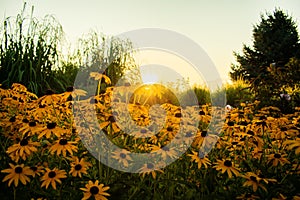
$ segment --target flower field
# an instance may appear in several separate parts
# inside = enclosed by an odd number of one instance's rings
[[[106,91],[90,97],[83,90],[70,88],[65,93],[55,94],[50,91],[45,95],[39,98],[34,94],[30,93],[23,85],[15,83],[10,89],[0,89],[0,142],[1,146],[0,159],[1,199],[188,199],[300,199],[300,108],[296,108],[293,114],[284,114],[277,108],[271,106],[257,109],[258,102],[250,103],[242,103],[239,107],[228,110],[220,128],[220,134],[213,134],[207,130],[212,117],[212,107],[208,105],[179,107],[168,103],[160,104],[159,109],[165,110],[165,122],[161,128],[149,126],[153,117],[150,113],[148,105],[133,103],[126,105],[133,121],[141,127],[147,127],[135,131],[136,136],[144,135],[146,137],[136,137],[126,134],[123,128],[119,127],[117,121],[122,119],[122,108],[117,106],[117,112],[111,108],[115,101],[111,98],[115,87],[107,87]],[[113,151],[110,159],[122,167],[129,168],[135,163],[129,152],[147,153],[156,152],[161,161],[171,158],[176,160],[169,165],[161,168],[161,162],[149,163],[140,166],[137,173],[128,173],[108,167],[101,162],[87,149],[83,139],[89,141],[93,145],[93,136],[101,133],[94,132],[89,124],[76,126],[73,111],[76,101],[91,105],[95,111],[99,127],[114,144],[120,147],[121,151]],[[172,141],[187,141],[193,136],[190,146],[184,154],[178,157],[178,148],[163,148]],[[187,124],[197,122],[197,130],[185,128],[181,136],[176,135],[182,122]],[[211,151],[204,153],[198,150],[212,147]],[[108,82],[108,77],[104,77]]]

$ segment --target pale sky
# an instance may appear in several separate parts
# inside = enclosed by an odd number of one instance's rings
[[[243,43],[252,45],[252,33],[253,25],[259,23],[260,15],[266,12],[273,12],[275,7],[283,9],[285,11],[296,20],[299,28],[300,16],[300,0],[194,0],[122,0],[84,0],[80,1],[72,0],[28,0],[28,6],[35,5],[34,15],[41,18],[47,14],[52,14],[58,19],[70,41],[74,41],[93,29],[108,35],[118,35],[131,30],[143,28],[158,28],[172,30],[184,35],[194,41],[204,49],[215,65],[224,81],[228,80],[228,73],[230,69],[230,65],[234,61],[233,51],[241,52]],[[23,0],[0,0],[0,17],[15,16],[21,9],[23,5]]]

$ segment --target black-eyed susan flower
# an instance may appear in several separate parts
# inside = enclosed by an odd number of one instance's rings
[[[166,139],[170,140],[177,134],[179,130],[179,126],[178,124],[174,124],[169,122],[159,133],[159,135],[163,138],[168,138]]]
[[[172,147],[166,146],[161,147],[160,143],[157,144],[159,145],[153,145],[151,149],[152,149],[151,152],[154,153],[159,156],[164,160],[168,159],[172,158],[170,159],[178,158],[178,154],[176,150],[176,147]]]
[[[292,125],[293,126],[287,125],[283,125],[285,126],[280,126],[272,129],[272,134],[273,132],[272,136],[275,135],[273,136],[277,139],[285,139],[287,137],[289,138],[294,137],[298,134],[298,130]]]
[[[243,184],[244,187],[252,187],[253,192],[256,192],[258,188],[261,188],[267,192],[267,189],[266,188],[261,182],[262,179],[256,174],[252,172],[248,172],[244,175],[242,175],[240,176],[246,179],[246,180]]]
[[[232,174],[236,175],[234,176],[239,176],[239,169],[236,167],[234,165],[231,161],[232,160],[227,159],[223,159],[221,160],[217,159],[217,160],[214,164],[216,165],[212,167],[217,169],[215,170],[221,171],[221,173],[223,173],[227,172],[229,178],[232,178]]]
[[[52,135],[52,134],[56,136],[56,137],[60,137],[66,133],[67,131],[67,130],[62,128],[58,126],[56,122],[48,122],[44,128],[42,129],[38,135],[38,139],[42,138],[44,135],[48,140]]]
[[[38,142],[33,142],[30,140],[26,138],[23,138],[20,142],[9,147],[8,148],[6,152],[8,153],[12,160],[18,162],[21,157],[24,160],[26,160],[27,157],[38,150],[37,147],[41,144]]]
[[[201,130],[203,131],[197,131],[195,138],[195,139],[192,144],[195,148],[198,148],[203,147],[201,148],[209,147],[217,142],[219,138],[218,136],[213,134],[209,134],[206,130]]]
[[[44,167],[39,165],[35,165],[37,166],[31,166],[30,169],[32,170],[33,174],[32,176],[35,177],[36,175],[39,176],[42,174],[40,173],[44,173]]]
[[[290,163],[286,157],[288,155],[285,153],[281,153],[277,152],[279,153],[274,153],[267,155],[268,161],[268,163],[271,163],[273,167],[274,166],[278,166],[280,164],[282,166],[286,164],[289,164]]]
[[[62,183],[60,179],[68,177],[66,176],[66,172],[64,170],[60,170],[55,167],[55,168],[51,170],[52,169],[47,168],[44,170],[46,170],[45,174],[41,177],[41,181],[42,181],[41,187],[46,187],[47,190],[49,186],[51,183],[52,188],[56,190],[56,182],[60,183],[60,184]]]
[[[13,181],[16,188],[17,187],[19,182],[19,181],[26,186],[27,182],[30,182],[30,178],[28,177],[29,175],[33,176],[34,174],[32,170],[28,166],[24,166],[24,164],[18,165],[14,165],[10,163],[10,168],[2,170],[0,171],[3,173],[8,173],[10,174],[6,175],[2,181],[3,182],[8,181],[8,186],[10,186]]]
[[[116,151],[111,154],[113,154],[112,157],[113,158],[117,160],[118,162],[119,163],[123,165],[124,167],[128,167],[129,166],[129,162],[133,160],[132,159],[129,154],[131,153],[125,149],[119,149],[117,150]]]
[[[81,179],[82,175],[83,174],[87,174],[87,172],[88,168],[92,165],[88,162],[84,160],[86,159],[82,158],[79,161],[79,158],[74,156],[72,159],[74,161],[69,165],[71,165],[71,169],[69,173],[70,174],[74,177],[75,177],[79,176]]]
[[[23,136],[32,136],[38,133],[43,130],[43,127],[35,121],[31,121],[28,123],[24,124],[24,126],[23,126],[19,129],[20,133],[22,133]]]
[[[198,169],[201,169],[202,166],[205,166],[203,167],[208,168],[209,164],[210,166],[211,164],[210,160],[206,157],[202,157],[202,156],[200,157],[198,152],[192,151],[192,154],[189,154],[187,155],[191,157],[191,161],[194,162],[196,162],[198,166]]]
[[[80,188],[84,193],[82,200],[86,200],[90,198],[90,197],[94,197],[95,200],[107,200],[106,196],[110,196],[110,194],[106,192],[111,187],[107,186],[104,187],[104,184],[99,184],[99,182],[97,179],[94,184],[91,180],[85,185],[85,188]]]
[[[135,131],[134,131],[131,133],[129,133],[135,137],[139,138],[143,138],[150,137],[155,135],[155,133],[154,133],[148,129],[146,128],[140,128],[139,130]]]
[[[78,147],[74,145],[74,144],[78,143],[74,141],[69,141],[65,138],[61,138],[57,140],[56,141],[54,145],[50,147],[49,152],[53,155],[56,151],[56,153],[58,156],[62,154],[65,158],[67,153],[67,152],[71,155],[73,155],[73,152],[77,152],[78,148]]]
[[[99,81],[103,82],[102,81],[106,83],[107,84],[111,84],[111,81],[109,77],[104,74],[97,72],[90,72],[90,77],[93,78],[95,78],[93,79]]]
[[[295,154],[298,154],[296,155],[300,154],[300,139],[298,138],[295,140],[287,140],[283,143],[286,145],[287,145],[287,149],[290,150],[295,149]]]
[[[142,176],[143,178],[146,174],[148,174],[146,175],[151,174],[154,179],[156,178],[156,172],[160,172],[163,173],[163,170],[160,169],[159,166],[152,163],[147,163],[143,165],[139,170],[139,172]]]
[[[106,117],[105,115],[106,120],[100,123],[100,128],[103,129],[107,127],[111,128],[112,130],[109,132],[112,134],[120,132],[120,129],[117,124],[114,116],[110,114],[107,115],[106,113]]]
[[[38,99],[37,102],[38,105],[52,105],[58,102],[60,102],[61,98],[61,96],[57,94],[53,93],[55,92],[51,90],[48,90],[45,92],[46,94]]]

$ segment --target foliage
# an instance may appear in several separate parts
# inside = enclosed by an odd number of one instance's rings
[[[203,105],[211,103],[210,94],[210,92],[208,88],[204,86],[198,85],[194,85],[192,89],[185,91],[181,94],[181,100],[185,102],[191,102],[187,100],[193,97],[192,96],[192,95],[196,95],[199,105]],[[191,106],[190,104],[189,106]]]
[[[1,125],[0,134],[1,188],[0,195],[2,199],[79,199],[90,196],[101,195],[109,199],[243,199],[247,198],[256,199],[268,199],[277,198],[296,199],[300,197],[299,189],[300,123],[299,106],[296,112],[288,115],[282,114],[277,107],[265,107],[257,110],[257,104],[249,103],[242,104],[240,108],[235,108],[227,112],[225,124],[221,128],[221,134],[217,135],[207,132],[202,126],[198,129],[191,147],[188,151],[173,163],[162,170],[148,171],[143,168],[139,173],[124,173],[108,167],[99,162],[94,156],[89,153],[81,140],[85,130],[74,125],[74,116],[71,111],[72,105],[77,102],[89,103],[96,111],[99,125],[109,139],[123,149],[138,152],[152,152],[176,139],[176,127],[180,126],[180,119],[187,123],[194,119],[199,119],[202,125],[209,124],[211,119],[211,107],[207,105],[200,106],[200,111],[193,106],[181,107],[166,103],[159,106],[166,110],[166,117],[163,128],[152,137],[146,138],[136,138],[126,133],[118,127],[111,117],[113,111],[115,116],[121,116],[125,110],[130,109],[132,119],[149,131],[147,125],[150,119],[147,105],[126,104],[123,108],[118,106],[114,112],[110,106],[114,102],[112,98],[112,92],[115,88],[108,87],[105,92],[84,100],[80,98],[87,94],[79,89],[58,94],[49,94],[38,98],[23,86],[19,84],[13,84],[11,89],[0,89],[0,111]],[[115,152],[115,156],[111,158],[111,162],[118,162],[122,165],[132,165],[133,161],[119,152]],[[214,148],[207,155],[198,153],[200,148],[215,144]],[[94,142],[93,137],[100,133],[92,133],[87,141]],[[165,156],[172,156],[172,152],[177,150],[165,150]],[[55,185],[50,184],[50,178],[56,179]],[[180,112],[190,113],[185,118]],[[24,181],[18,174],[28,177]],[[88,131],[93,126],[83,126]],[[180,144],[184,143],[183,139]]]
[[[14,82],[25,84],[29,90],[39,95],[44,94],[46,90],[51,88],[64,89],[64,86],[61,80],[57,79],[55,75],[55,67],[57,63],[58,55],[58,46],[63,34],[62,27],[53,16],[48,15],[40,21],[33,17],[33,6],[30,17],[26,16],[26,2],[24,5],[22,12],[15,18],[9,17],[4,20],[4,24],[1,31],[2,34],[0,46],[0,82],[3,86],[9,88]]]
[[[134,49],[133,45],[129,40],[123,39],[113,36],[105,36],[104,34],[98,33],[96,31],[92,31],[88,34],[83,36],[79,41],[78,47],[75,52],[78,57],[80,61],[80,72],[78,76],[78,80],[89,80],[89,73],[93,71],[101,73],[109,77],[112,85],[121,84],[125,83],[118,83],[118,81],[125,80],[121,77],[127,76],[126,71],[130,71],[131,77],[127,77],[126,80],[134,82],[139,80],[140,75],[137,67],[133,58]],[[103,85],[102,88],[103,89],[108,85]]]
[[[291,85],[299,84],[300,80],[296,72],[299,72],[299,65],[293,65],[293,70],[291,71],[291,62],[294,63],[295,59],[300,57],[300,52],[299,37],[296,22],[289,16],[279,9],[277,9],[271,14],[267,13],[266,17],[262,15],[260,23],[254,26],[253,31],[253,48],[243,45],[243,54],[241,55],[235,52],[235,55],[238,65],[232,65],[232,71],[230,74],[232,79],[235,80],[241,78],[250,84],[251,88],[260,101],[270,103],[270,99],[280,95],[282,88],[287,85]],[[281,72],[278,76],[277,72]]]

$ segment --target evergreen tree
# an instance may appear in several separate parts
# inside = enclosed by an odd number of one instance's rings
[[[265,101],[279,95],[283,86],[293,83],[299,83],[299,80],[290,81],[297,77],[297,72],[299,72],[299,65],[293,64],[291,69],[291,62],[295,63],[295,59],[299,58],[300,49],[299,38],[296,22],[289,16],[280,9],[276,9],[272,14],[266,12],[266,16],[261,15],[261,22],[253,27],[253,47],[245,45],[243,47],[243,54],[241,55],[235,52],[234,53],[238,64],[231,66],[232,71],[230,75],[233,80],[237,80],[241,78],[250,84],[251,88],[260,100]]]

